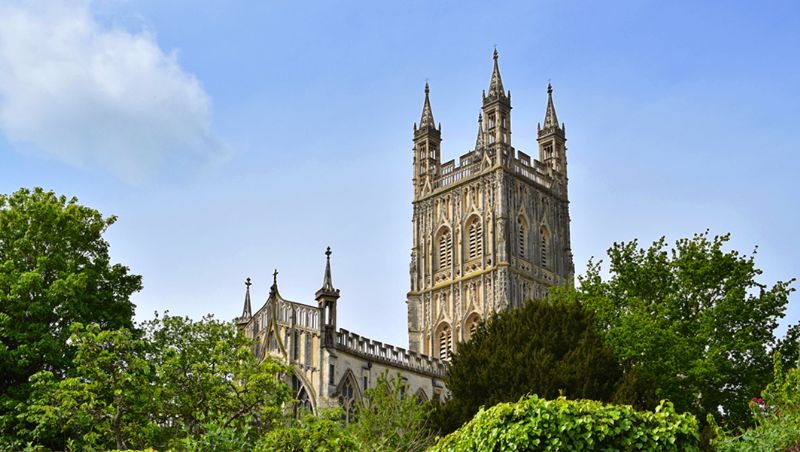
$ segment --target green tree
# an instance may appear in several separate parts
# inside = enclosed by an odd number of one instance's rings
[[[149,361],[155,366],[156,382],[155,399],[157,403],[152,415],[155,423],[164,427],[167,438],[187,436],[198,438],[205,433],[205,425],[212,423],[224,428],[247,429],[252,439],[265,434],[273,428],[273,423],[282,416],[283,405],[290,399],[290,389],[280,378],[291,370],[268,357],[260,363],[253,352],[253,343],[230,322],[219,322],[209,315],[199,322],[183,317],[165,315],[145,323],[141,326],[150,345]],[[154,447],[161,447],[168,441],[159,441]]]
[[[53,449],[64,449],[64,438],[72,439],[71,445],[84,447],[125,449],[132,445],[148,444],[147,432],[153,429],[147,414],[153,403],[153,370],[146,358],[147,347],[145,341],[135,338],[129,329],[101,330],[96,323],[87,326],[77,323],[72,326],[71,343],[77,350],[74,362],[73,376],[59,380],[49,371],[43,371],[33,375],[33,389],[28,406],[23,412],[30,425],[34,426],[30,432],[20,432],[26,437],[40,445]]]
[[[93,449],[158,448],[222,448],[225,443],[232,450],[238,449],[231,444],[251,444],[277,426],[276,421],[282,417],[284,404],[289,400],[289,388],[281,379],[289,369],[270,359],[258,362],[252,351],[252,343],[229,322],[219,322],[209,317],[197,322],[184,317],[165,316],[143,323],[144,337],[138,338],[127,329],[107,331],[96,325],[74,326],[71,341],[77,350],[72,376],[59,380],[48,370],[33,375],[34,392],[21,415],[33,428],[23,432],[24,441],[54,449],[63,449],[68,446]]]
[[[430,425],[429,417],[432,407],[429,402],[420,400],[408,393],[408,385],[404,383],[399,373],[390,380],[388,370],[378,377],[376,385],[366,389],[362,404],[357,407],[356,420],[350,426],[359,442],[359,450],[392,451],[421,451],[433,444],[435,435]]]
[[[435,411],[435,422],[443,432],[450,432],[474,415],[481,406],[490,406],[502,402],[514,401],[527,394],[535,394],[544,398],[554,398],[562,394],[570,398],[582,398],[609,401],[621,374],[610,349],[604,345],[595,330],[592,319],[575,300],[575,292],[568,289],[552,289],[549,301],[530,301],[518,308],[495,314],[488,322],[481,324],[469,342],[459,344],[457,352],[453,354],[447,377],[447,385],[452,397]]]
[[[626,373],[626,383],[618,395],[621,402],[650,402],[663,398],[671,400],[678,411],[690,411],[702,420],[709,414],[730,425],[744,425],[749,419],[748,403],[771,379],[770,349],[777,343],[774,334],[778,319],[784,315],[792,282],[777,282],[770,288],[755,279],[762,273],[754,264],[754,255],[744,256],[735,251],[723,250],[730,235],[711,237],[706,233],[677,241],[669,252],[663,237],[647,249],[640,248],[637,241],[615,244],[609,249],[610,277],[604,281],[601,275],[601,264],[590,262],[586,275],[580,279],[580,297],[584,306],[592,311],[605,340],[614,350]]]
[[[114,216],[104,218],[98,211],[78,204],[77,200],[36,188],[32,190],[21,189],[10,195],[0,195],[0,431],[10,433],[18,428],[14,414],[19,406],[25,406],[31,387],[28,378],[40,371],[49,371],[57,378],[64,378],[72,367],[74,351],[66,342],[73,322],[98,323],[103,329],[131,328],[134,306],[129,299],[131,295],[141,289],[141,276],[129,274],[128,267],[111,263],[108,244],[101,235],[117,220]]]
[[[273,430],[261,439],[256,442],[255,450],[259,452],[275,451],[294,452],[340,452],[364,450],[358,447],[357,438],[347,429],[342,420],[343,411],[339,408],[321,412],[318,416],[307,413],[299,419],[287,419],[285,426]]]

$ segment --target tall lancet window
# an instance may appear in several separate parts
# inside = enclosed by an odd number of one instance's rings
[[[542,225],[540,229],[540,237],[541,267],[548,267],[550,263],[549,255],[550,241],[550,235],[548,230],[546,226]]]
[[[475,216],[470,219],[467,226],[468,234],[468,259],[473,259],[482,255],[482,231],[480,218]]]
[[[525,219],[521,214],[518,218],[518,250],[520,258],[527,259],[528,251],[527,245],[528,229],[527,221]]]
[[[450,328],[448,324],[444,323],[439,328],[439,332],[437,336],[438,346],[438,353],[439,359],[444,360],[448,358],[452,350],[452,333]]]
[[[438,245],[438,262],[439,266],[438,270],[444,270],[450,268],[452,260],[452,237],[449,228],[443,228],[439,234]]]

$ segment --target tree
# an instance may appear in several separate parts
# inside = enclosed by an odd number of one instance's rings
[[[287,420],[287,425],[281,428],[276,428],[257,442],[254,450],[258,452],[276,451],[293,452],[345,452],[361,450],[366,450],[358,447],[358,443],[352,432],[347,429],[342,420],[343,411],[340,407],[322,412],[317,416],[307,413],[299,419]]]
[[[18,405],[24,406],[31,389],[29,378],[39,371],[48,371],[58,378],[63,378],[73,366],[74,349],[67,345],[71,325],[76,322],[99,324],[103,329],[131,328],[134,306],[129,299],[131,295],[141,289],[141,276],[129,274],[128,267],[111,263],[108,244],[101,235],[117,220],[114,216],[104,218],[98,211],[78,204],[77,200],[35,188],[31,190],[21,189],[11,195],[0,195],[0,431],[11,432],[17,428],[14,413]]]
[[[362,404],[357,407],[355,420],[350,427],[360,444],[359,450],[419,451],[427,449],[434,441],[434,433],[430,425],[429,417],[432,407],[430,403],[408,393],[408,385],[404,383],[399,373],[390,380],[388,370],[378,376],[376,385],[366,389]]]
[[[621,373],[610,349],[603,345],[599,336],[595,333],[593,320],[574,299],[574,291],[567,289],[552,289],[549,301],[530,301],[518,308],[495,314],[489,321],[481,324],[469,342],[459,344],[457,352],[453,354],[447,377],[447,385],[451,392],[451,398],[436,410],[436,422],[444,432],[450,432],[474,415],[481,406],[490,406],[502,402],[514,401],[527,394],[535,394],[544,398],[554,398],[562,394],[570,398],[583,398],[606,401],[610,400]]]
[[[722,250],[731,237],[726,235],[710,238],[707,231],[687,239],[679,239],[669,253],[663,237],[647,249],[640,249],[637,240],[627,243],[615,243],[608,251],[610,261],[609,278],[605,282],[601,276],[601,263],[590,262],[586,275],[580,278],[580,298],[584,306],[593,312],[604,339],[614,350],[626,374],[637,377],[625,380],[632,383],[621,402],[653,401],[663,398],[671,399],[678,411],[690,411],[703,421],[708,413],[730,425],[744,425],[749,419],[748,402],[770,381],[771,371],[770,349],[777,343],[774,334],[778,319],[784,314],[793,281],[775,283],[770,289],[755,280],[762,273],[754,264],[754,255],[742,256],[738,252]]]
[[[34,444],[62,450],[68,446],[92,449],[117,449],[155,447],[159,449],[194,447],[220,449],[222,444],[252,444],[276,427],[276,421],[282,417],[284,404],[289,400],[289,388],[282,380],[288,369],[269,358],[259,363],[252,351],[252,344],[231,322],[219,322],[207,317],[197,323],[185,317],[165,316],[143,323],[143,337],[139,338],[128,329],[102,330],[95,324],[85,327],[75,324],[71,341],[77,350],[74,368],[70,377],[58,379],[48,370],[33,375],[34,386],[29,405],[20,411],[32,429],[20,431],[22,438]]]

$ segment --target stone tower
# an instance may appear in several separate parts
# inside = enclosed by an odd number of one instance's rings
[[[413,240],[410,269],[410,290],[407,297],[409,340],[409,349],[444,360],[460,341],[469,340],[479,321],[495,312],[519,305],[527,299],[545,297],[549,287],[572,282],[573,264],[570,241],[570,221],[568,208],[566,142],[564,124],[559,125],[552,98],[552,87],[548,83],[545,120],[538,127],[539,160],[513,148],[511,141],[511,93],[504,90],[495,49],[493,67],[488,92],[484,91],[475,147],[455,161],[441,162],[441,125],[435,125],[427,82],[420,124],[414,124],[413,151]]]

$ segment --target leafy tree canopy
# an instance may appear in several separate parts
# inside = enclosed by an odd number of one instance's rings
[[[770,351],[777,343],[774,333],[778,321],[784,314],[793,281],[775,283],[771,288],[757,281],[762,272],[755,266],[754,255],[746,256],[722,248],[730,239],[729,235],[711,237],[706,233],[678,240],[670,250],[663,237],[646,249],[640,248],[637,241],[615,244],[607,251],[610,259],[609,278],[603,281],[600,263],[590,262],[586,275],[580,278],[580,298],[583,305],[593,312],[603,338],[614,350],[624,369],[629,385],[618,393],[618,400],[650,408],[661,397],[671,400],[678,411],[690,411],[703,420],[708,413],[730,425],[743,425],[749,417],[748,403],[771,379]]]
[[[115,216],[104,218],[98,211],[78,204],[77,199],[59,196],[37,187],[32,190],[21,189],[10,195],[0,195],[0,431],[12,431],[15,421],[13,414],[19,404],[25,405],[30,390],[29,377],[40,371],[48,371],[59,377],[64,377],[72,367],[73,349],[67,345],[71,325],[76,322],[98,324],[104,329],[131,328],[134,308],[129,296],[141,289],[141,276],[129,274],[128,267],[110,263],[109,245],[101,236],[115,221]]]
[[[359,442],[359,450],[392,451],[415,451],[424,450],[434,443],[434,433],[430,425],[429,417],[432,407],[430,403],[408,393],[408,386],[402,379],[399,373],[390,379],[388,370],[378,377],[376,385],[365,390],[363,403],[357,407],[355,422],[351,423],[350,427]]]
[[[258,362],[252,350],[252,344],[231,322],[218,322],[209,317],[197,322],[184,317],[165,316],[143,323],[143,337],[138,338],[127,329],[101,330],[98,325],[73,325],[71,342],[77,349],[74,369],[70,377],[58,379],[48,370],[33,375],[34,389],[28,405],[20,413],[29,429],[17,432],[19,439],[53,449],[63,449],[67,446],[92,449],[118,449],[155,447],[159,449],[193,447],[200,448],[223,444],[228,440],[251,444],[274,428],[289,397],[289,388],[281,379],[289,370],[271,359]],[[9,442],[8,447],[20,445]]]
[[[553,289],[549,301],[530,301],[518,308],[496,314],[487,322],[481,324],[469,342],[459,344],[456,352],[452,356],[447,381],[452,396],[435,414],[436,423],[445,432],[452,431],[475,414],[481,406],[490,406],[502,402],[514,401],[527,394],[536,394],[544,398],[554,398],[563,394],[570,398],[585,398],[599,400],[610,400],[621,373],[610,349],[605,346],[595,331],[592,319],[575,300],[575,292],[565,289]]]

